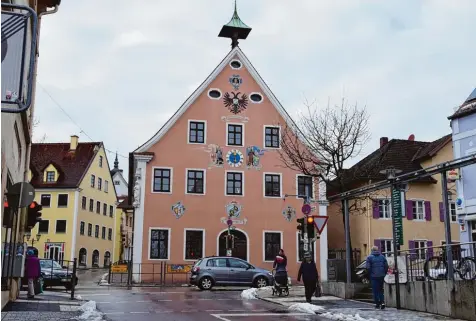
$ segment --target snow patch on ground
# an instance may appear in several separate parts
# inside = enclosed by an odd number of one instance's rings
[[[323,310],[325,309],[321,306],[314,305],[309,303],[295,303],[288,307],[289,311],[305,313],[314,314],[319,311]]]
[[[110,282],[109,284],[107,280],[103,279],[101,279],[99,283],[100,286],[109,286],[111,285]]]
[[[244,299],[248,300],[253,299],[257,299],[257,290],[259,290],[255,288],[251,288],[249,289],[243,290],[241,294],[241,298]]]
[[[89,301],[80,306],[78,310],[82,312],[82,314],[78,317],[75,319],[80,320],[95,321],[99,321],[103,320],[103,314],[96,309],[96,302],[94,301]]]
[[[82,299],[81,295],[76,295],[75,298],[77,300],[82,300]]]
[[[347,315],[339,313],[335,313],[327,312],[320,315],[324,317],[332,320],[345,321],[379,321],[378,319],[370,318],[364,318],[359,315],[360,314],[351,315]]]

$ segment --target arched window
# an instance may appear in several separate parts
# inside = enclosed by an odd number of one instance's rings
[[[110,252],[108,251],[106,251],[104,255],[104,267],[109,267],[111,263],[110,260]]]
[[[94,250],[92,256],[92,266],[95,267],[99,267],[99,252],[98,250]]]
[[[86,266],[87,264],[87,250],[85,248],[81,248],[79,252],[79,260],[78,264],[81,266]]]

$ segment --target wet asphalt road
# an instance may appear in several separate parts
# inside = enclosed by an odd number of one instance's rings
[[[106,319],[112,321],[150,321],[154,320],[173,321],[203,321],[213,320],[232,321],[279,320],[283,321],[300,320],[328,320],[317,315],[310,315],[289,313],[285,307],[260,300],[242,300],[240,296],[241,291],[200,291],[194,288],[135,288],[131,290],[114,288],[97,288],[93,291],[85,289],[79,292],[83,299],[96,301],[98,310],[104,313]]]

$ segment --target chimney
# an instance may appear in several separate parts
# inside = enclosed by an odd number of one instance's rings
[[[79,137],[77,135],[73,135],[71,136],[70,145],[70,151],[75,151],[77,149]]]
[[[380,148],[387,144],[388,142],[388,137],[381,137],[380,140]]]

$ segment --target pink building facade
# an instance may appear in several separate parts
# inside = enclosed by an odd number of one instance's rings
[[[282,131],[286,123],[291,123],[289,116],[239,47],[235,46],[202,84],[155,135],[134,152],[134,245],[134,278],[138,281],[147,281],[148,275],[139,275],[139,264],[165,262],[172,264],[192,264],[202,257],[228,254],[248,261],[255,266],[271,269],[273,261],[279,249],[283,248],[288,258],[289,275],[295,281],[303,252],[303,244],[298,235],[296,218],[302,217],[301,208],[304,202],[295,196],[284,199],[285,194],[301,194],[306,190],[318,197],[317,182],[283,166],[279,158]],[[313,256],[319,268],[321,259],[327,257],[327,237],[322,245],[320,239],[312,247]],[[234,239],[227,244],[228,218],[232,218]]]

